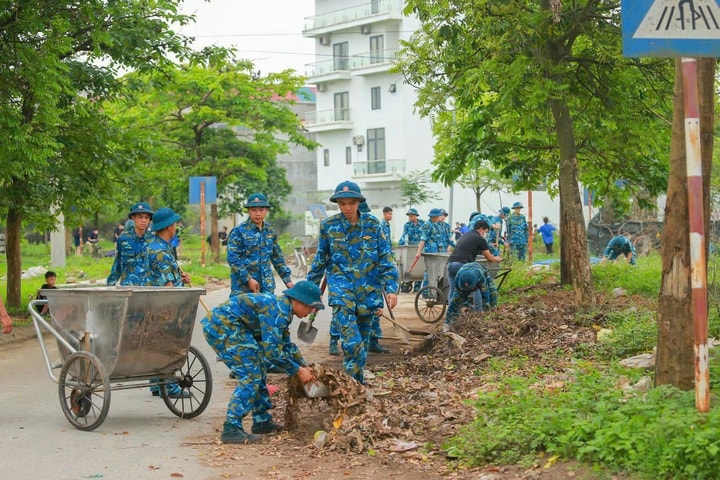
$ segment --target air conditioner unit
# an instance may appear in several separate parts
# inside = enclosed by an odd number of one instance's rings
[[[317,91],[320,92],[326,92],[328,87],[327,86],[326,84],[318,84],[317,87]]]
[[[363,145],[365,140],[365,139],[363,135],[353,136],[353,144],[356,145]]]
[[[362,25],[360,28],[361,35],[362,34],[366,34],[366,35],[371,33],[371,26],[369,25]]]
[[[331,42],[331,40],[330,35],[322,35],[318,37],[319,44],[323,46],[329,46]]]

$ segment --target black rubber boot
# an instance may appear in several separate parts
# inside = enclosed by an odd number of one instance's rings
[[[270,421],[259,423],[255,423],[252,425],[251,432],[254,434],[267,434],[282,431],[283,427],[275,423],[271,419]]]
[[[338,345],[338,341],[333,339],[331,339],[329,347],[329,355],[336,356],[342,355]]]
[[[391,351],[390,350],[380,345],[377,339],[371,339],[369,347],[369,351],[373,353],[388,353]]]
[[[243,429],[231,424],[228,422],[224,422],[223,429],[221,436],[221,442],[228,444],[248,444],[261,442],[262,438],[259,436],[251,434],[247,434]]]

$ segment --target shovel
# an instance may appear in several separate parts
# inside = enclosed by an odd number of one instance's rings
[[[307,320],[302,320],[299,325],[297,331],[297,337],[302,341],[307,344],[312,344],[314,341],[318,332],[317,328],[313,327],[313,323],[318,312],[314,312],[310,314]],[[321,297],[325,290],[327,283],[327,278],[323,277],[321,284]]]

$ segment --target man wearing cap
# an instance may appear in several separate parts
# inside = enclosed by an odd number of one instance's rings
[[[267,387],[266,362],[280,367],[290,376],[296,375],[302,384],[316,380],[298,348],[290,339],[289,327],[294,317],[303,318],[319,309],[324,309],[319,288],[311,282],[300,281],[280,295],[265,293],[247,293],[234,296],[209,312],[201,322],[206,341],[216,352],[218,356],[234,373],[239,380],[230,400],[221,436],[221,442],[236,444],[255,443],[261,440],[260,434],[267,434],[279,431],[282,427],[273,422],[270,412],[272,404]],[[253,421],[250,435],[244,431],[242,421],[251,412]]]
[[[266,196],[261,193],[254,193],[248,197],[245,206],[248,211],[248,219],[234,228],[228,237],[227,250],[227,261],[231,268],[231,296],[237,295],[241,293],[274,293],[276,287],[274,278],[273,267],[287,287],[292,287],[291,270],[287,265],[278,242],[277,234],[270,224],[265,221],[270,205]]]
[[[345,181],[338,184],[330,200],[338,205],[340,212],[324,220],[321,225],[317,252],[307,279],[316,284],[320,284],[322,277],[326,275],[329,294],[329,304],[333,310],[333,316],[340,326],[343,355],[343,365],[346,372],[360,383],[364,382],[363,372],[366,361],[372,320],[373,315],[380,314],[384,306],[383,291],[387,292],[388,308],[392,309],[397,305],[398,273],[393,261],[391,244],[382,231],[378,220],[371,215],[359,213],[358,208],[360,203],[366,200],[356,183]]]
[[[107,285],[128,285],[143,286],[148,285],[147,254],[147,247],[154,237],[149,231],[148,228],[153,217],[153,211],[149,204],[141,201],[131,206],[128,216],[133,223],[132,228],[126,228],[122,235],[118,238],[113,266],[106,281]]]
[[[475,302],[473,293],[479,290],[482,301],[482,306],[474,305],[475,310],[489,310],[497,306],[497,288],[491,274],[482,266],[476,262],[471,262],[462,265],[455,276],[453,293],[452,293],[448,302],[448,308],[445,323],[443,330],[448,331],[453,323],[458,319],[459,315],[463,308],[472,308]]]
[[[493,255],[489,249],[488,243],[485,237],[488,233],[489,227],[488,223],[484,220],[477,220],[473,225],[473,229],[463,235],[457,243],[456,247],[449,257],[447,267],[449,286],[449,298],[452,299],[454,294],[456,276],[461,267],[468,263],[475,263],[478,256],[481,255],[489,262],[498,262],[502,261],[502,257]],[[478,293],[475,297],[474,302],[477,310],[482,310],[483,302]],[[484,269],[487,267],[480,265]]]
[[[528,239],[528,227],[526,217],[519,211],[524,208],[521,202],[517,201],[512,204],[513,211],[509,216],[507,222],[507,240],[510,245],[511,252],[516,255],[519,260],[524,261],[526,256]]]
[[[432,208],[428,215],[430,220],[423,225],[421,229],[421,237],[415,257],[416,261],[420,257],[422,253],[443,253],[450,252],[455,245],[453,238],[452,232],[448,224],[444,222],[443,210],[438,208]],[[425,286],[428,284],[428,277],[427,272],[425,272],[422,285]]]
[[[148,245],[148,284],[152,286],[170,286],[181,287],[185,284],[190,284],[190,275],[181,270],[172,252],[172,240],[176,234],[177,222],[181,221],[181,216],[169,208],[160,208],[153,215],[152,232],[156,234],[154,240]]]
[[[402,246],[406,245],[413,246],[419,244],[422,234],[422,226],[426,221],[419,219],[419,214],[416,208],[410,208],[406,213],[408,220],[404,225],[402,234],[399,240],[399,245]],[[402,286],[402,292],[408,292],[413,291],[417,292],[421,287],[422,281],[416,281],[414,282],[405,282]]]
[[[488,236],[488,241],[491,253],[494,255],[500,255],[500,245],[504,245],[503,232],[503,223],[507,223],[507,217],[510,213],[511,209],[504,205],[499,211],[497,216],[490,217],[488,222],[491,227]]]

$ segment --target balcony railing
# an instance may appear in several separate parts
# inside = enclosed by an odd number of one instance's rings
[[[349,71],[351,64],[351,59],[346,57],[341,58],[335,58],[305,65],[305,73],[306,77],[310,78],[322,76],[344,71]]]
[[[353,70],[386,65],[390,65],[394,62],[398,49],[387,49],[383,50],[378,50],[366,52],[360,54],[354,55],[350,58],[350,68]]]
[[[312,35],[312,31],[360,21],[383,15],[398,19],[402,18],[403,0],[375,0],[368,3],[356,6],[306,18],[304,25],[304,33]]]
[[[385,159],[383,160],[376,160],[364,162],[355,162],[353,165],[353,172],[354,176],[383,175],[389,175],[387,174],[397,175],[404,174],[406,169],[406,159]]]
[[[351,121],[350,110],[349,108],[340,108],[336,109],[321,110],[313,112],[307,112],[305,115],[305,127],[310,127],[322,125],[328,125],[336,123],[343,123]]]

